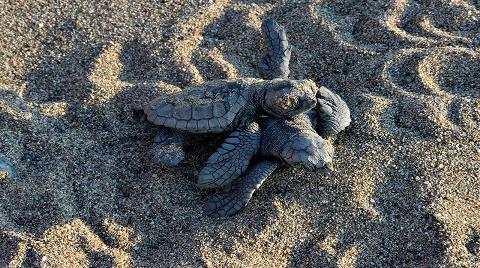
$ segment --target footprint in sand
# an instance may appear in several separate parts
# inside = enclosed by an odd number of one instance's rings
[[[418,46],[428,46],[442,44],[451,44],[456,43],[465,44],[479,41],[474,31],[479,26],[477,18],[480,12],[473,6],[463,1],[443,1],[439,0],[426,3],[422,3],[410,0],[397,0],[392,2],[383,20],[387,30],[395,34],[401,41],[405,41]],[[469,16],[464,16],[461,14],[469,14]]]
[[[480,126],[479,96],[480,98],[479,78],[475,74],[480,71],[480,53],[472,49],[452,47],[443,47],[427,49],[404,49],[387,56],[381,75],[382,80],[385,85],[392,89],[409,103],[421,102],[425,104],[425,112],[434,123],[443,127],[455,129],[461,127],[468,131],[473,131]],[[419,115],[415,112],[414,117]]]
[[[437,125],[444,129],[459,129],[469,132],[477,130],[480,126],[480,81],[477,75],[480,71],[480,50],[472,48],[480,43],[477,29],[480,28],[480,11],[475,3],[466,1],[449,2],[438,0],[428,4],[409,0],[395,0],[388,4],[372,3],[365,7],[360,3],[348,2],[343,10],[336,10],[334,5],[324,3],[315,5],[316,14],[341,46],[374,56],[372,60],[382,66],[379,73],[380,84],[395,95],[389,99],[391,108],[387,109],[382,119],[385,129],[395,131],[404,129],[427,135],[438,132]],[[399,49],[386,51],[386,47]],[[388,124],[390,116],[392,124]],[[468,14],[460,17],[459,14]]]
[[[139,237],[132,237],[132,229],[121,226],[110,220],[106,220],[102,223],[106,233],[113,237],[116,247],[109,246],[84,223],[81,220],[77,219],[69,223],[65,224],[52,226],[44,232],[42,237],[38,238],[29,234],[11,231],[3,231],[4,236],[12,238],[18,242],[16,249],[11,255],[8,267],[23,267],[22,265],[30,265],[24,262],[27,256],[31,256],[30,250],[35,255],[34,259],[29,261],[33,262],[40,267],[131,267],[133,263],[129,253],[135,244],[141,241]]]

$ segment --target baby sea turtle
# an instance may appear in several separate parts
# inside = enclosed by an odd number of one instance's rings
[[[288,71],[288,65],[278,53],[279,48],[283,55],[289,56],[290,47],[280,39],[271,42],[271,47],[263,61],[261,72],[267,76],[280,73],[278,77],[272,80],[267,80],[255,78],[245,78],[234,80],[216,80],[201,85],[188,87],[180,92],[160,96],[145,106],[144,111],[149,121],[164,127],[155,138],[154,153],[154,158],[159,163],[171,166],[177,165],[184,157],[184,133],[212,133],[231,132],[229,136],[217,150],[207,161],[206,165],[200,172],[198,178],[198,185],[202,188],[212,188],[224,186],[243,174],[246,170],[252,157],[256,154],[259,147],[261,128],[257,121],[260,116],[265,115],[281,118],[289,118],[314,108],[317,102],[316,95],[319,89],[312,80],[291,80],[286,78]]]
[[[285,164],[292,166],[300,165],[311,171],[325,167],[332,169],[333,148],[332,143],[338,133],[350,124],[350,111],[345,102],[336,94],[322,86],[317,93],[317,104],[315,109],[289,119],[266,117],[260,120],[260,126],[262,130],[259,154],[261,161],[249,169],[244,177],[234,182],[230,190],[219,194],[209,199],[203,208],[204,214],[213,217],[221,217],[234,215],[246,206],[253,194],[273,171]],[[285,50],[288,45],[284,29],[273,20],[265,20],[262,27],[266,36],[268,50],[267,59],[263,58],[260,64],[261,73],[265,78],[288,77],[288,63],[290,56],[290,50],[282,56],[280,52]],[[262,71],[263,66],[269,66],[269,58],[275,60],[277,68],[273,70]]]
[[[223,80],[210,82],[198,87],[191,87],[177,94],[159,97],[144,109],[150,121],[167,127],[161,129],[156,137],[153,149],[156,162],[171,166],[177,165],[184,157],[184,132],[177,130],[196,133],[219,132],[235,129],[216,152],[208,159],[207,164],[199,174],[198,185],[203,188],[213,188],[227,185],[246,171],[252,156],[258,152],[262,161],[250,168],[245,177],[236,182],[230,192],[216,196],[208,201],[204,209],[205,214],[216,217],[233,215],[239,211],[247,204],[254,192],[269,175],[278,167],[284,164],[293,165],[301,165],[310,170],[332,166],[333,148],[330,141],[350,123],[350,113],[346,104],[338,95],[323,87],[319,88],[312,82],[308,80],[301,81],[303,85],[312,84],[299,90],[297,96],[302,96],[302,90],[306,104],[311,96],[308,89],[313,90],[315,101],[315,109],[311,111],[306,106],[289,113],[285,107],[292,99],[285,96],[290,92],[278,90],[277,84],[293,84],[299,80],[288,80],[291,48],[286,37],[284,28],[271,19],[263,22],[262,27],[267,43],[267,53],[261,60],[259,67],[260,74],[265,80],[249,78],[230,81]],[[177,121],[191,119],[196,112],[202,108],[212,105],[211,112],[206,115],[214,114],[215,105],[229,103],[229,98],[233,93],[232,102],[236,96],[250,95],[250,88],[254,88],[252,103],[257,105],[241,104],[242,111],[229,115],[233,118],[231,124],[222,128],[221,123],[208,125],[210,121],[196,116],[196,126],[192,123],[192,128],[188,129],[188,123],[181,122],[179,126]],[[271,99],[275,110],[266,105],[266,97],[259,104],[258,90],[259,86],[271,90],[275,98]],[[175,113],[182,114],[182,110],[176,111],[186,99],[192,115],[172,117]],[[167,112],[161,112],[171,117],[156,115],[161,104]],[[327,140],[323,139],[318,133],[322,134]]]

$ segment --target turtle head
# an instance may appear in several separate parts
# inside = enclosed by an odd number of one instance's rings
[[[276,79],[271,81],[272,86],[268,87],[266,90],[263,102],[263,108],[270,114],[277,117],[287,118],[302,113],[311,109],[316,105],[316,95],[318,88],[312,80],[288,80]]]
[[[281,158],[288,164],[292,166],[296,166],[300,165],[311,172],[325,167],[332,170],[333,147],[330,141],[322,139],[317,133],[304,132],[291,138],[281,152]]]

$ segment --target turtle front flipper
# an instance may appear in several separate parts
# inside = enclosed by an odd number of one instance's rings
[[[275,21],[271,19],[266,19],[262,24],[262,28],[266,42],[266,54],[262,58],[259,64],[259,73],[264,79],[287,78],[289,74],[289,64],[291,53],[291,46],[289,45],[284,27],[280,25]]]
[[[318,114],[319,118],[317,125],[317,131],[321,136],[326,137],[331,137],[335,138],[337,134],[345,129],[349,125],[351,121],[350,114],[350,109],[342,98],[325,87],[321,87],[317,93],[317,103],[316,110]]]
[[[268,160],[259,163],[252,168],[243,179],[236,184],[229,192],[219,194],[209,199],[204,206],[203,211],[204,215],[216,218],[221,217],[231,216],[237,213],[245,207],[255,192],[275,169],[276,169],[282,164],[276,160]]]
[[[257,151],[259,147],[261,132],[258,123],[253,122],[231,133],[221,146],[209,158],[205,167],[200,172],[198,176],[198,186],[202,188],[214,188],[224,186],[240,176],[247,170],[250,160]]]
[[[180,162],[184,160],[185,156],[185,152],[184,147],[185,140],[184,133],[171,129],[165,128],[161,128],[157,135],[156,135],[154,139],[154,143],[151,147],[150,150],[154,163],[170,167],[177,166]]]

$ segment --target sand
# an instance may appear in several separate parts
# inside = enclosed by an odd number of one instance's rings
[[[0,267],[480,267],[480,2],[475,0],[305,1],[153,1],[131,4],[126,1],[84,2],[0,1],[0,157],[15,167],[16,177],[4,170],[0,177]],[[162,91],[174,91],[210,80],[257,76],[256,65],[262,53],[260,26],[263,17],[272,17],[285,26],[292,46],[291,78],[310,79],[340,94],[351,108],[353,121],[335,143],[334,173],[308,172],[301,169],[282,169],[275,172],[255,195],[248,207],[238,216],[216,220],[201,216],[202,204],[213,192],[195,188],[195,174],[222,139],[208,136],[193,137],[189,141],[186,162],[175,168],[164,168],[153,165],[147,153],[157,128],[135,116],[133,109],[158,95]]]

